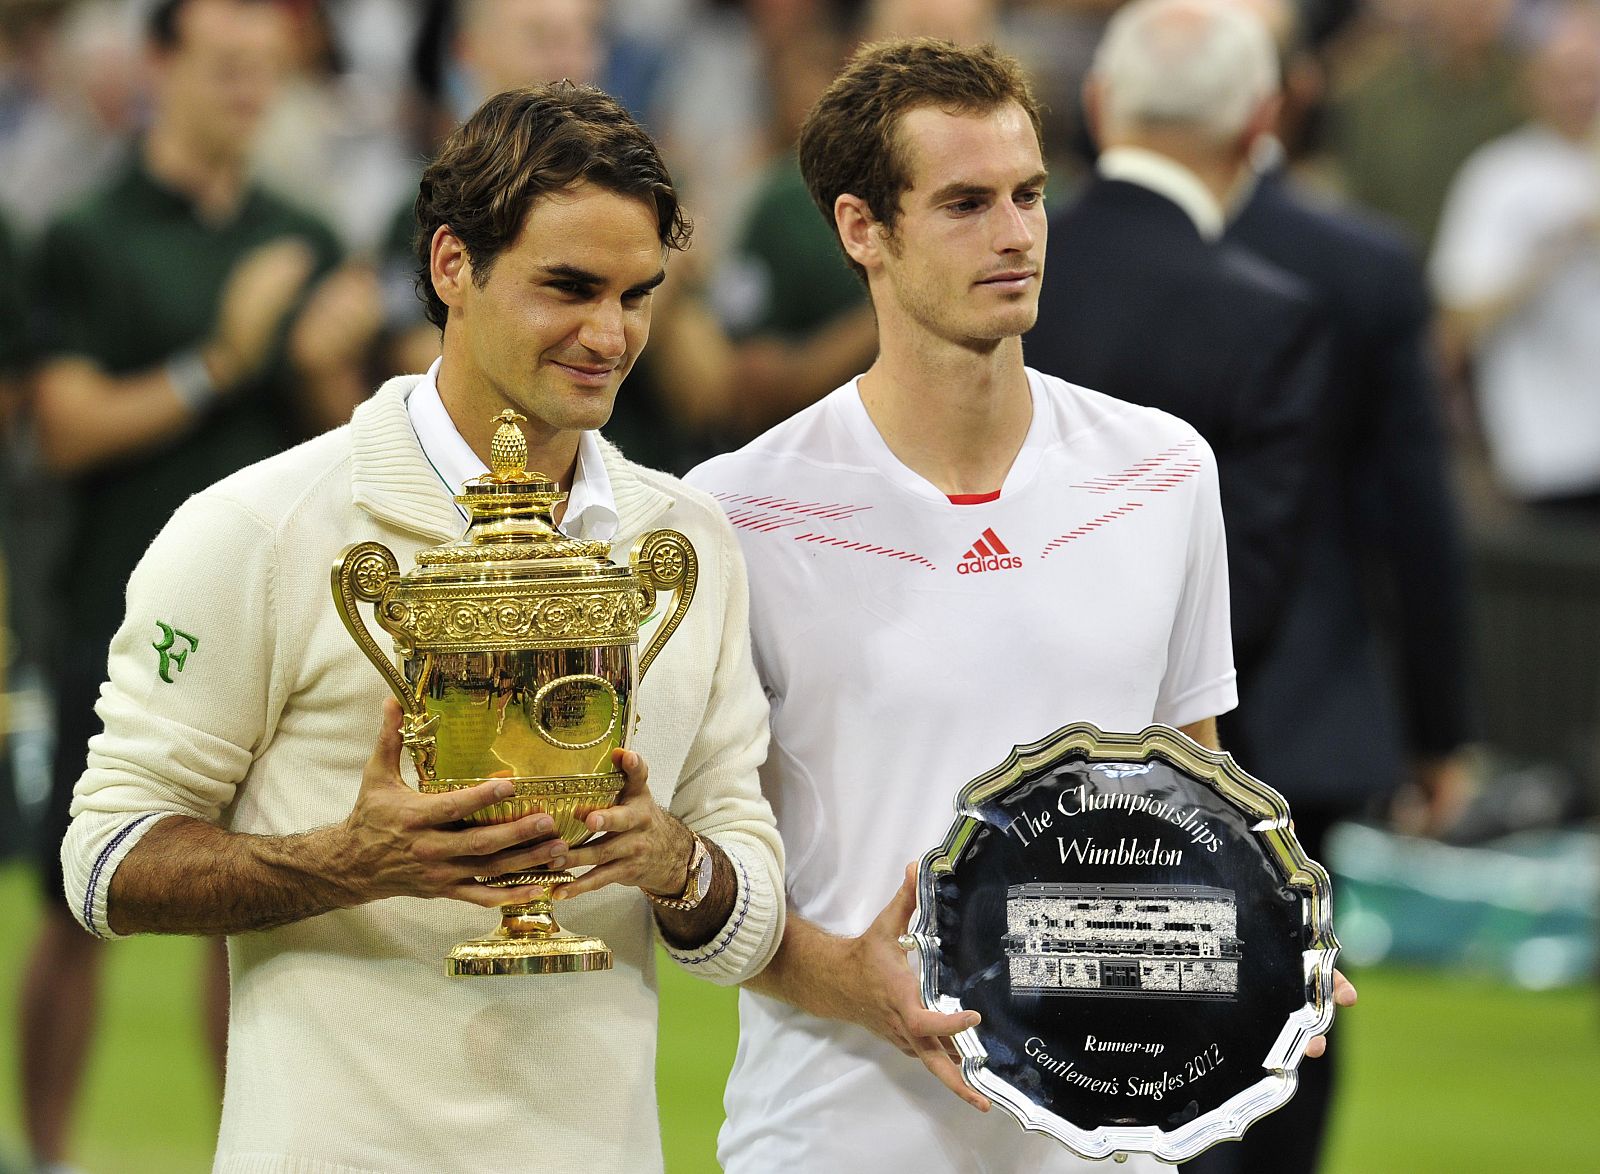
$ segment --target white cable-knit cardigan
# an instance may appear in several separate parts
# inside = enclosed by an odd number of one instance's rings
[[[560,907],[564,923],[607,940],[616,958],[611,972],[549,977],[446,979],[441,959],[455,942],[493,929],[495,913],[459,902],[399,897],[229,939],[232,991],[225,1100],[215,1168],[222,1171],[653,1171],[661,1168],[654,1085],[656,1013],[652,912],[639,890],[613,886]],[[92,740],[62,852],[68,899],[87,929],[107,937],[107,889],[117,865],[159,817],[179,812],[241,832],[281,836],[342,820],[350,810],[377,731],[385,683],[343,629],[330,598],[329,567],[348,542],[379,539],[408,567],[416,550],[457,536],[463,522],[423,455],[403,404],[415,376],[390,381],[341,428],[228,478],[186,502],[151,546],[129,583],[127,615],[114,641],[98,710],[106,729]],[[731,529],[713,500],[669,477],[632,465],[606,445],[606,464],[622,525],[613,546],[623,556],[641,531],[667,525],[687,534],[700,556],[700,586],[686,618],[639,688],[636,747],[647,759],[656,800],[722,847],[735,865],[739,888],[730,921],[705,948],[672,956],[690,972],[726,984],[755,974],[773,954],[782,929],[782,848],[756,776],[767,746],[766,705],[751,663],[743,566]]]

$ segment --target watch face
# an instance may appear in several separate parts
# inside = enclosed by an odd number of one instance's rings
[[[701,860],[695,872],[694,899],[699,900],[704,898],[709,891],[714,870],[714,861],[709,851],[702,846],[700,850]]]

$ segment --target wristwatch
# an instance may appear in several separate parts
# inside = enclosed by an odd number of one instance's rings
[[[681,895],[675,898],[661,896],[645,891],[649,900],[662,907],[686,911],[696,909],[710,891],[714,866],[714,860],[705,843],[697,834],[691,832],[693,839],[693,846],[689,862],[685,889]]]

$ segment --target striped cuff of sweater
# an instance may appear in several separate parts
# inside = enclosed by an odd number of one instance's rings
[[[66,882],[67,896],[76,917],[89,932],[102,939],[113,939],[127,936],[114,933],[109,924],[108,902],[111,880],[121,862],[149,829],[171,812],[149,812],[107,825],[94,844],[92,854],[68,855],[71,838],[63,845],[63,872]]]
[[[681,950],[664,943],[667,952],[674,961],[699,977],[724,985],[741,982],[757,973],[768,961],[776,946],[781,926],[781,905],[770,881],[770,871],[754,861],[756,854],[746,845],[719,838],[715,841],[733,864],[737,887],[732,911],[726,923],[709,942],[693,950]]]

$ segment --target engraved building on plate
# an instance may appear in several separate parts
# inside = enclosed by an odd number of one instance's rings
[[[1238,937],[1235,896],[1232,890],[1196,885],[1090,884],[1029,883],[1007,889],[1007,933],[1004,939],[1012,991],[1051,994],[1178,996],[1232,999],[1236,993],[1241,944]]]

